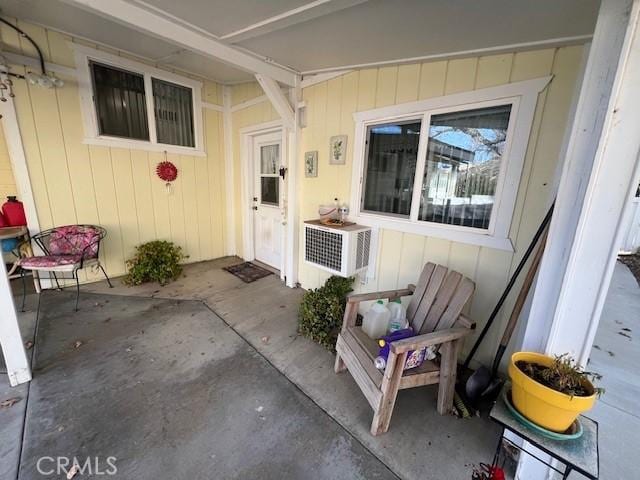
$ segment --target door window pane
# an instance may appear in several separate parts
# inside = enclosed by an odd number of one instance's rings
[[[367,137],[367,156],[365,169],[363,202],[362,209],[366,211],[383,213],[406,217],[410,214],[420,132],[421,122],[416,120],[409,122],[400,122],[376,125],[368,128]]]
[[[279,204],[279,185],[278,183],[279,177],[261,177],[261,203],[269,205],[278,206]]]
[[[195,147],[193,119],[193,112],[192,89],[154,78],[152,78],[152,84],[157,137],[158,143],[191,147]]]
[[[144,84],[144,77],[138,74],[93,62],[90,63],[94,88],[94,100],[96,109],[99,134],[142,140],[149,140],[149,136]]]
[[[272,145],[261,146],[261,174],[276,174],[277,165],[279,164],[279,144],[274,144]]]
[[[511,109],[511,105],[500,106],[435,115],[431,117],[426,161],[421,196],[421,202],[418,219],[424,221],[488,229],[493,208],[496,189],[501,167]]]

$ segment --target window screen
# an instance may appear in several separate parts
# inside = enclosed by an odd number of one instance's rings
[[[367,153],[363,201],[362,207],[364,211],[383,213],[406,217],[410,215],[413,186],[416,168],[421,122],[416,121],[401,123],[391,123],[372,126],[368,128]]]
[[[193,119],[192,89],[154,78],[152,82],[157,138],[158,143],[191,147],[195,147]]]
[[[502,164],[511,109],[511,105],[500,106],[433,115],[430,122],[427,154],[419,214],[419,220],[446,224],[488,229],[493,208],[497,184]]]
[[[145,100],[144,77],[138,74],[92,62],[90,64],[94,86],[94,100],[96,108],[99,134],[104,135],[143,140],[149,140],[147,113]]]

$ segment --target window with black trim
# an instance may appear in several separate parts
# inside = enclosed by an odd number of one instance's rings
[[[196,148],[193,88],[150,76],[150,82],[145,81],[145,74],[94,61],[89,61],[97,125],[97,135],[102,136],[143,141],[151,143]],[[152,100],[153,123],[149,121],[149,96]]]
[[[144,79],[143,75],[94,62],[90,63],[92,75],[94,94],[94,100],[96,111],[99,134],[141,140],[149,140],[149,133]]]

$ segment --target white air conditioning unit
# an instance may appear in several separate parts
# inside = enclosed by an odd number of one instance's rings
[[[304,251],[305,262],[339,276],[347,277],[366,269],[369,264],[371,237],[371,228],[354,224],[340,227],[323,225],[317,220],[305,222]]]

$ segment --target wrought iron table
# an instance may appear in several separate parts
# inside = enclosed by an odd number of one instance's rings
[[[14,227],[0,227],[0,240],[21,239],[21,241],[13,252],[16,258],[16,260],[7,271],[8,278],[11,279],[20,278],[24,272],[17,273],[18,271],[18,260],[23,256],[33,254],[29,232],[26,226],[18,226]],[[34,275],[34,285],[37,292],[40,292],[40,288],[39,283]],[[21,251],[21,244],[25,247]],[[27,275],[31,275],[30,271]]]
[[[502,432],[492,464],[496,465],[502,445],[506,442],[515,448],[531,456],[562,475],[563,480],[568,478],[569,474],[575,470],[590,479],[597,480],[599,476],[598,422],[584,416],[578,417],[583,429],[582,436],[574,440],[552,440],[529,428],[518,421],[511,413],[505,403],[503,393],[510,388],[508,383],[503,389],[490,413],[490,418],[502,427]],[[505,431],[509,431],[544,452],[565,466],[561,471],[557,466],[547,462],[505,437]]]

